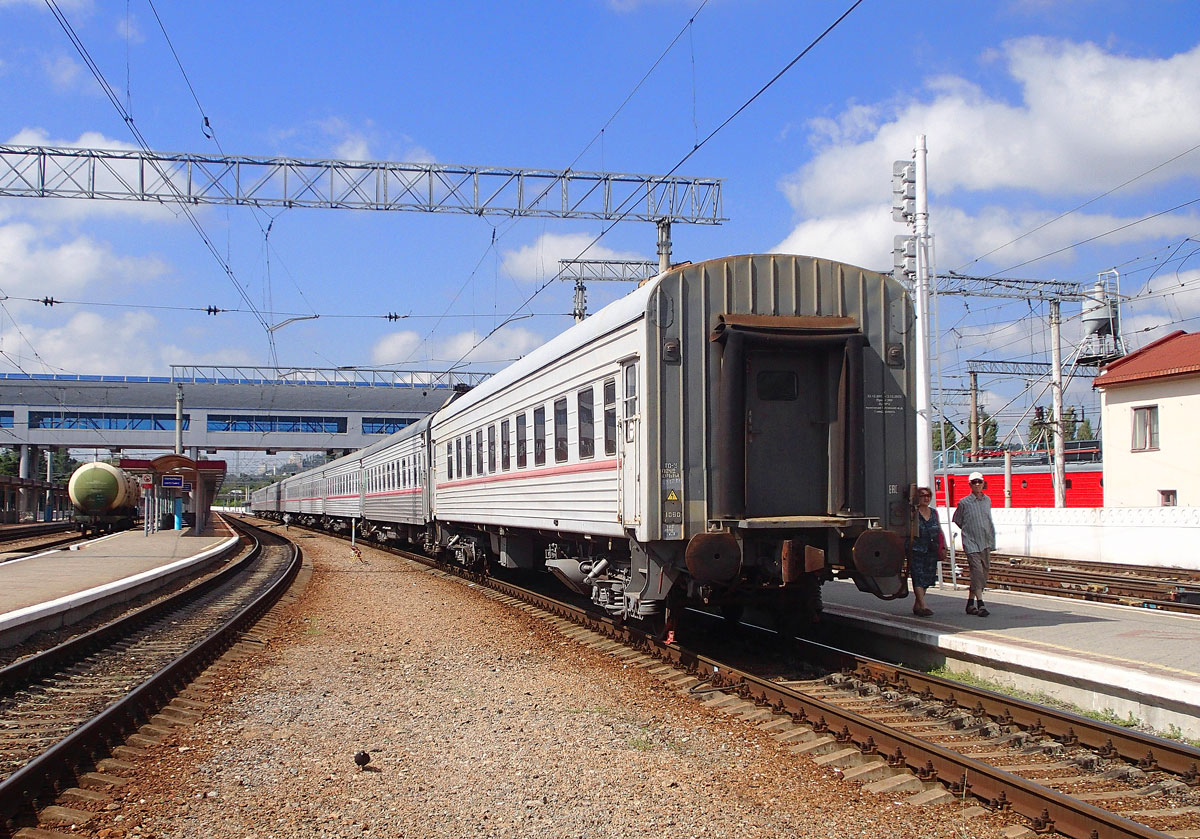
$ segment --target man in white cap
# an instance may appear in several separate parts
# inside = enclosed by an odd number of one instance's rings
[[[983,593],[989,572],[991,552],[995,549],[995,533],[991,512],[991,500],[983,493],[984,481],[982,473],[976,471],[969,474],[970,494],[959,501],[952,521],[961,529],[963,548],[967,555],[970,577],[970,586],[966,613],[986,617],[989,613],[984,604]]]

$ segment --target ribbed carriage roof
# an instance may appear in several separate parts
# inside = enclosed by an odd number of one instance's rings
[[[485,400],[514,382],[526,377],[559,358],[616,329],[637,319],[646,311],[647,301],[665,275],[660,275],[647,281],[632,293],[611,303],[579,323],[569,328],[537,349],[508,366],[448,405],[446,411],[452,414]],[[438,411],[434,415],[436,422],[444,412]]]

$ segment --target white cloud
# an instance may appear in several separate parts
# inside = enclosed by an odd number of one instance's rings
[[[500,269],[519,281],[532,281],[553,277],[559,270],[559,260],[579,258],[593,260],[646,260],[646,255],[628,251],[617,251],[599,244],[588,247],[596,235],[589,233],[557,234],[547,233],[542,235],[533,243],[514,250],[503,251]]]
[[[392,333],[382,338],[371,348],[372,363],[383,366],[430,365],[443,367],[460,360],[475,363],[506,362],[520,357],[544,343],[547,338],[523,327],[510,325],[502,328],[480,343],[486,333],[472,330],[425,342],[417,332],[409,330]]]
[[[72,221],[96,217],[117,217],[164,221],[175,221],[177,216],[170,206],[150,201],[71,199],[46,198],[42,199],[19,198],[8,200],[9,207],[18,208],[22,215],[40,220],[53,222]],[[42,146],[52,148],[84,148],[108,150],[133,150],[138,147],[129,142],[115,139],[94,131],[85,131],[75,139],[53,138],[41,127],[24,127],[6,141],[6,145],[23,146]],[[124,191],[111,174],[98,167],[94,184],[97,190]],[[129,183],[137,183],[136,162],[112,162],[108,164]]]
[[[14,296],[63,296],[98,287],[109,288],[119,285],[131,285],[159,279],[168,273],[168,265],[155,258],[118,256],[107,243],[98,242],[84,235],[60,242],[54,242],[41,230],[28,223],[0,224],[0,282],[5,293]]]
[[[82,76],[83,66],[66,55],[60,55],[43,59],[43,69],[52,85],[59,91],[66,91],[74,89]]]
[[[355,161],[387,160],[416,163],[433,163],[437,161],[433,154],[406,135],[379,130],[373,120],[367,119],[360,126],[336,115],[294,128],[275,132],[272,139],[275,144],[288,149],[287,155],[293,157]]]
[[[136,15],[129,15],[118,18],[115,28],[118,36],[123,39],[127,39],[129,42],[137,44],[143,43],[145,39],[144,35],[141,31]]]
[[[462,359],[469,362],[485,362],[508,361],[518,358],[545,343],[546,337],[519,326],[509,326],[502,328],[480,343],[484,335],[474,331],[458,334],[438,342],[437,354],[445,358]]]
[[[371,349],[371,359],[374,364],[383,365],[403,364],[411,360],[413,354],[421,344],[421,338],[417,332],[407,330],[388,334],[378,341]]]
[[[189,364],[253,364],[249,353],[240,348],[230,347],[204,352],[170,343],[168,332],[152,314],[145,312],[126,312],[110,317],[85,311],[77,313],[59,325],[42,327],[26,322],[21,323],[19,333],[9,320],[0,332],[0,345],[4,351],[6,365],[18,364],[27,372],[59,372],[85,374],[132,375],[162,375],[169,365],[185,358]],[[36,356],[29,346],[36,348]]]
[[[38,146],[105,149],[112,150],[132,150],[138,148],[133,143],[107,137],[100,132],[85,131],[75,140],[51,138],[44,129],[37,127],[24,127],[6,141],[6,145],[29,146]]]
[[[1011,104],[958,77],[939,77],[928,82],[929,100],[890,108],[852,103],[837,117],[810,121],[810,135],[819,150],[809,163],[781,180],[781,189],[803,220],[780,247],[874,265],[891,263],[885,253],[882,260],[848,235],[850,225],[867,224],[859,236],[878,235],[876,249],[886,250],[899,227],[889,220],[891,161],[905,157],[916,135],[927,134],[931,214],[944,265],[952,263],[951,253],[968,258],[991,249],[1055,214],[1007,209],[1013,205],[1011,191],[994,206],[971,212],[953,206],[969,192],[974,204],[994,190],[1019,190],[1064,201],[1102,192],[1194,145],[1200,129],[1200,46],[1168,58],[1134,58],[1111,54],[1092,44],[1077,44],[1043,38],[1026,38],[1005,44],[1002,52],[1009,74],[1020,90],[1020,102]],[[1080,230],[1092,235],[1133,220],[1075,213],[998,258],[1019,262],[1018,253],[1042,252],[1072,241]],[[1195,231],[1194,220],[1184,223],[1176,216],[1137,226],[1106,242],[1138,240]],[[1199,151],[1142,179],[1124,195],[1187,174],[1200,174]]]

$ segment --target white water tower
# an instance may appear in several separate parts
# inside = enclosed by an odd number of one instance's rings
[[[1083,294],[1082,320],[1084,333],[1078,364],[1085,366],[1102,366],[1125,355],[1125,350],[1120,333],[1119,286],[1119,273],[1114,269],[1100,274],[1092,290]]]

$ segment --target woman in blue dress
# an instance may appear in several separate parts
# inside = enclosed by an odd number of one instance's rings
[[[912,545],[912,556],[910,564],[910,572],[914,595],[913,613],[924,618],[934,614],[925,604],[925,591],[937,582],[937,564],[942,555],[942,536],[937,511],[931,507],[932,493],[928,487],[919,487],[916,494],[917,508],[917,532]]]

